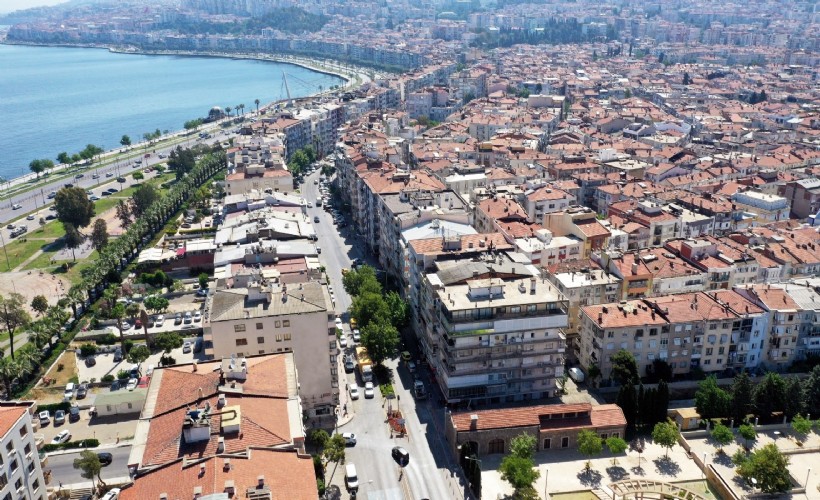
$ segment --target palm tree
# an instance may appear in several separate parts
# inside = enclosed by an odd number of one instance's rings
[[[40,350],[48,341],[49,345],[51,336],[49,325],[47,324],[49,320],[46,317],[30,324],[29,340]]]
[[[233,108],[231,106],[227,106],[226,108],[225,106],[225,112],[229,117],[231,116],[231,112]]]
[[[23,374],[23,369],[21,365],[17,360],[8,357],[0,358],[0,377],[2,380],[6,390],[6,399],[10,399],[12,396],[12,383]]]
[[[258,117],[259,115],[259,110],[260,98],[259,100],[258,98],[254,100],[254,102],[256,106],[256,113]]]

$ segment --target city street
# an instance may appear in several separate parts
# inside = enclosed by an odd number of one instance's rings
[[[63,486],[76,485],[90,485],[90,480],[83,478],[80,470],[74,469],[73,464],[74,459],[80,457],[80,451],[76,452],[49,456],[47,463],[43,468],[44,471],[50,470],[52,474],[51,484],[55,485],[62,484]],[[122,447],[98,448],[93,451],[98,453],[105,452],[112,454],[113,460],[111,464],[102,468],[101,473],[101,477],[104,481],[117,478],[127,478],[129,475],[127,464],[131,448],[131,446],[120,446]]]
[[[347,449],[346,462],[356,464],[360,485],[358,498],[369,500],[410,499],[459,499],[466,498],[455,479],[451,477],[452,466],[446,447],[443,430],[444,414],[435,394],[417,404],[411,392],[413,380],[406,368],[398,366],[397,360],[389,360],[386,364],[394,374],[394,389],[398,397],[390,403],[399,406],[406,420],[408,435],[402,438],[391,436],[386,417],[387,404],[376,387],[374,399],[364,399],[363,394],[348,406],[348,411],[353,411],[355,417],[338,432],[351,432],[357,435],[357,445]],[[320,255],[334,290],[337,314],[345,314],[351,299],[342,287],[342,268],[351,268],[353,259],[361,258],[368,262],[376,260],[365,254],[363,243],[350,225],[340,230],[333,225],[332,216],[321,207],[316,209],[315,202],[320,189],[312,182],[320,177],[320,171],[305,177],[301,195],[314,206],[307,210],[309,217],[319,216],[320,223],[314,223],[322,251]],[[393,446],[401,446],[409,451],[410,461],[403,474],[391,455]],[[348,498],[344,485],[344,471],[341,466],[335,472],[332,483],[343,492],[341,498]],[[355,383],[363,387],[355,372],[345,375],[348,384]],[[433,387],[426,373],[420,376],[430,391]],[[332,470],[332,465],[328,471],[328,479]],[[347,352],[354,352],[350,346]]]

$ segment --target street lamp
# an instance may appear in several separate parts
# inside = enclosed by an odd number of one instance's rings
[[[807,473],[805,484],[805,487],[808,492],[808,485],[810,476],[812,469],[813,468],[809,467]]]

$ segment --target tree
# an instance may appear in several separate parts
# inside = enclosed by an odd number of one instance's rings
[[[672,381],[672,367],[663,359],[657,358],[653,360],[652,365],[647,365],[647,377],[650,383],[655,383],[661,381]]]
[[[127,135],[123,135],[120,140],[120,144],[125,147],[130,147],[132,143],[131,138]]]
[[[209,277],[207,273],[200,273],[198,277],[198,282],[201,289],[205,289],[208,287]]]
[[[499,468],[502,480],[509,482],[514,490],[513,497],[518,498],[522,497],[529,498],[531,497],[534,482],[540,477],[540,473],[536,468],[532,458],[535,447],[535,437],[527,434],[522,434],[511,439],[510,447],[511,453],[503,458]]]
[[[749,442],[756,440],[756,431],[753,425],[747,421],[739,426],[738,431],[740,435],[744,440],[747,447],[749,446]]]
[[[785,378],[785,392],[783,412],[786,417],[790,419],[801,413],[805,413],[805,396],[803,387],[801,381],[795,376]]]
[[[129,362],[135,364],[139,364],[143,362],[150,357],[151,353],[147,346],[143,345],[139,345],[131,348],[128,353],[127,358]]]
[[[259,115],[259,111],[260,99],[259,100],[258,98],[254,100],[254,102],[256,106],[256,112],[257,116]]]
[[[157,334],[154,340],[154,345],[168,354],[174,349],[180,348],[184,344],[182,337],[178,333],[172,332],[162,332]]]
[[[698,388],[695,394],[695,404],[696,410],[702,419],[722,418],[729,415],[731,403],[731,398],[729,394],[718,386],[716,377],[711,375],[699,383]]]
[[[374,268],[365,264],[354,270],[347,272],[343,277],[342,281],[345,291],[349,294],[354,297],[366,292],[381,294],[381,286],[376,276]]]
[[[801,440],[805,440],[806,437],[811,430],[813,425],[812,421],[805,417],[799,414],[794,416],[792,421],[791,426],[794,432],[800,436]]]
[[[592,456],[600,454],[603,448],[603,443],[601,437],[596,433],[587,429],[579,431],[577,438],[578,449],[580,453],[587,456],[587,460],[585,466],[586,471],[591,471],[591,460]]]
[[[341,434],[333,434],[325,443],[322,455],[323,466],[326,467],[328,463],[333,462],[337,465],[345,463],[346,453],[346,444],[345,440]],[[331,481],[337,467],[335,467],[330,477]]]
[[[691,79],[688,73],[689,72],[684,72],[682,84],[684,85],[688,85],[691,84]]]
[[[390,313],[387,304],[381,294],[368,292],[354,297],[349,310],[352,316],[356,318],[359,324],[362,328],[372,321],[382,321],[390,323]]]
[[[122,321],[125,317],[126,314],[124,305],[118,301],[119,295],[119,289],[115,288],[107,288],[103,295],[103,307],[102,312],[110,319],[116,320],[120,339],[120,346],[123,353],[127,352]]]
[[[804,383],[804,393],[807,412],[814,415],[820,414],[820,365],[815,365],[808,378]]]
[[[409,320],[409,305],[396,291],[390,291],[385,296],[385,301],[389,311],[391,324],[397,328],[402,328],[408,324]]]
[[[623,439],[619,437],[612,436],[607,438],[605,443],[609,451],[614,455],[618,455],[625,452],[629,446],[627,442]],[[617,457],[613,457],[613,465],[617,463]]]
[[[4,324],[9,335],[10,344],[10,355],[13,360],[15,356],[14,345],[14,335],[17,329],[30,323],[31,318],[25,307],[25,299],[20,293],[11,293],[7,298],[0,294],[0,319]]]
[[[774,372],[767,372],[763,380],[755,387],[754,394],[754,399],[756,412],[762,419],[770,419],[772,413],[782,411],[786,408],[784,399],[786,390],[786,384],[783,378],[778,374]]]
[[[92,482],[93,489],[96,490],[96,486],[94,483],[95,477],[99,484],[104,484],[100,476],[102,465],[98,456],[97,453],[91,450],[83,450],[81,453],[79,458],[74,459],[73,464],[74,469],[82,470],[81,476],[86,479],[90,479]]]
[[[30,162],[29,168],[32,172],[36,174],[38,180],[41,173],[54,167],[54,163],[49,159],[35,159]]]
[[[131,214],[136,218],[141,217],[154,202],[159,198],[159,194],[156,188],[153,184],[141,184],[134,192],[131,201]]]
[[[754,478],[759,489],[765,493],[783,493],[791,489],[791,478],[788,470],[789,458],[781,453],[775,444],[767,444],[760,449],[752,453],[737,466],[737,474],[749,481]]]
[[[94,215],[94,204],[89,198],[84,189],[79,187],[64,187],[57,192],[54,200],[54,204],[58,220],[64,224],[68,223],[79,229],[89,225]]]
[[[668,451],[677,443],[679,432],[677,426],[673,421],[670,420],[665,422],[660,422],[655,425],[652,432],[652,438],[655,443],[663,447],[667,448],[666,455],[668,459]]]
[[[93,225],[92,232],[90,238],[93,246],[99,253],[108,243],[108,234],[106,221],[103,219],[96,219]]]
[[[654,418],[652,424],[663,421],[667,418],[669,402],[670,398],[668,385],[665,380],[661,380],[657,387],[656,392],[654,411]]]
[[[131,204],[123,200],[119,200],[115,208],[116,216],[119,220],[122,226],[126,227],[131,223],[132,217]]]
[[[732,404],[730,405],[731,415],[735,422],[741,422],[747,419],[754,411],[753,384],[748,374],[744,371],[735,376],[731,389]]]
[[[637,364],[633,354],[625,349],[621,349],[613,355],[611,359],[612,367],[612,378],[617,381],[620,385],[631,384],[637,383],[639,379]]]
[[[158,313],[167,309],[169,305],[169,300],[163,297],[154,295],[147,297],[144,301],[144,305],[147,310],[153,313]]]
[[[65,235],[63,238],[66,247],[72,250],[73,259],[76,263],[76,255],[75,250],[82,244],[84,240],[84,236],[79,232],[75,226],[69,223],[64,223]]]
[[[363,346],[367,348],[369,356],[373,362],[378,365],[391,356],[396,350],[399,344],[399,335],[397,329],[387,321],[381,320],[367,322],[361,329],[361,342]]]
[[[70,154],[69,156],[67,152],[62,152],[57,155],[57,159],[58,163],[67,165],[71,163],[71,159]]]
[[[223,109],[225,109],[225,113],[229,116],[231,116],[231,113],[233,109],[231,106],[227,106]]]
[[[46,297],[42,295],[37,295],[32,299],[31,306],[32,309],[37,312],[38,316],[42,316],[46,311],[48,309],[49,305],[48,301]]]
[[[616,402],[623,412],[627,423],[627,434],[631,434],[634,433],[637,427],[637,420],[638,406],[635,388],[631,383],[621,386],[619,391]]]
[[[729,444],[734,440],[734,435],[730,429],[723,424],[717,423],[714,427],[711,432],[711,438],[715,441],[720,452],[722,452],[722,447]]]

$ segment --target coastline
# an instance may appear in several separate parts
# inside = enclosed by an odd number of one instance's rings
[[[125,48],[100,44],[39,43],[10,41],[2,37],[0,44],[39,47],[54,47],[96,49],[104,49],[117,54],[177,56],[175,57],[202,57],[244,60],[255,60],[297,66],[318,73],[339,78],[344,81],[342,88],[351,88],[371,81],[366,69],[354,66],[343,66],[339,63],[331,60],[321,60],[314,58],[284,54],[280,55],[263,53],[232,53],[200,51],[175,51],[167,50],[155,51],[139,49],[134,47]],[[1,195],[4,200],[9,199],[8,193],[14,186],[25,183],[34,178],[35,174],[31,172],[5,180]],[[293,98],[294,101],[303,101],[334,92],[329,89],[320,92]],[[172,138],[186,131],[182,129],[170,131],[167,135],[162,136],[160,140]],[[260,110],[269,108],[285,100],[281,99],[260,105]],[[113,148],[102,153],[106,156],[120,152],[121,148]],[[59,164],[51,172],[58,172],[72,166]],[[11,197],[15,197],[38,187],[34,185],[28,189],[14,193]]]

